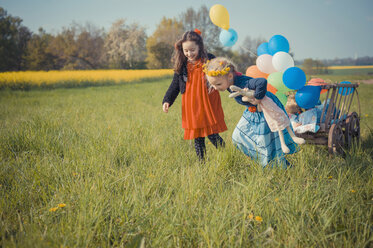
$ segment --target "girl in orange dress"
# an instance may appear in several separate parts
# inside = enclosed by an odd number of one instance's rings
[[[162,103],[164,112],[168,113],[169,108],[174,102],[180,92],[182,95],[182,126],[184,130],[184,139],[189,140],[194,139],[196,153],[200,160],[204,160],[204,156],[206,151],[205,142],[206,135],[215,147],[226,145],[218,133],[228,130],[224,120],[224,115],[221,103],[219,92],[215,90],[208,90],[206,78],[203,72],[202,66],[207,60],[215,57],[214,55],[206,53],[200,31],[196,29],[195,31],[189,31],[185,32],[180,40],[176,42],[174,55],[173,59],[174,63],[174,77],[165,95]]]

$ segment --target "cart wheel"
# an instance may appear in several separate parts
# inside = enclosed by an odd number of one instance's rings
[[[356,112],[352,112],[354,113],[349,114],[346,120],[346,141],[348,145],[349,148],[354,144],[358,145],[360,140],[360,123],[358,115]]]
[[[349,148],[351,147],[352,143],[352,133],[349,129],[349,123],[351,122],[352,118],[350,114],[348,114],[345,122],[345,139],[346,147]]]
[[[342,155],[344,154],[344,150],[343,149],[345,145],[345,139],[343,131],[341,126],[338,122],[337,124],[332,124],[332,125],[329,131],[328,139],[328,143],[329,153],[334,154],[338,154]]]

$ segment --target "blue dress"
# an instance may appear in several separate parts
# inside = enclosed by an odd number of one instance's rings
[[[232,141],[237,148],[256,161],[264,167],[280,166],[286,169],[288,163],[282,150],[279,136],[277,132],[272,133],[264,117],[263,112],[251,112],[246,108],[232,135]],[[257,99],[261,99],[265,96],[269,97],[286,113],[284,107],[276,96],[266,90],[267,86],[267,81],[263,78],[258,78],[254,79],[246,76],[236,76],[234,80],[234,85],[243,88],[248,88],[251,90],[255,90],[254,97]],[[294,142],[286,129],[283,131],[285,142],[289,149],[291,155],[299,150],[299,146]],[[239,96],[234,99],[239,103],[248,107],[253,105],[247,102],[242,102],[242,96]],[[227,90],[231,92],[230,89]]]

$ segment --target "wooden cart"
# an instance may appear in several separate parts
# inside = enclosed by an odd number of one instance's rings
[[[328,145],[329,154],[344,154],[346,149],[348,149],[354,144],[358,144],[360,140],[360,103],[357,89],[360,84],[327,84],[320,87],[327,90],[326,97],[322,111],[320,120],[317,124],[321,127],[317,133],[311,133],[297,134],[298,136],[306,139],[308,143],[324,145]],[[358,113],[350,109],[355,95],[356,95],[358,107]],[[341,94],[342,90],[350,94]]]

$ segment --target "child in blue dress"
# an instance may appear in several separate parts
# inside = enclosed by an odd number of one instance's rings
[[[258,104],[260,104],[262,99],[266,96],[283,111],[286,113],[284,107],[276,96],[267,91],[267,80],[263,78],[251,78],[236,72],[236,67],[229,59],[223,58],[216,58],[204,64],[204,71],[211,86],[215,89],[221,91],[227,90],[232,94],[231,85],[235,86],[246,91],[253,90],[253,99],[247,98],[245,94],[236,94],[235,100],[240,104],[247,107],[236,127],[232,135],[232,140],[236,147],[253,159],[260,163],[263,167],[277,165],[287,168],[288,163],[285,157],[281,143],[279,132],[272,132],[262,111],[258,111]],[[288,149],[285,153],[292,154],[298,151],[300,147],[293,141],[295,140],[299,143],[303,143],[302,139],[296,137],[290,127],[282,130],[283,139]]]

